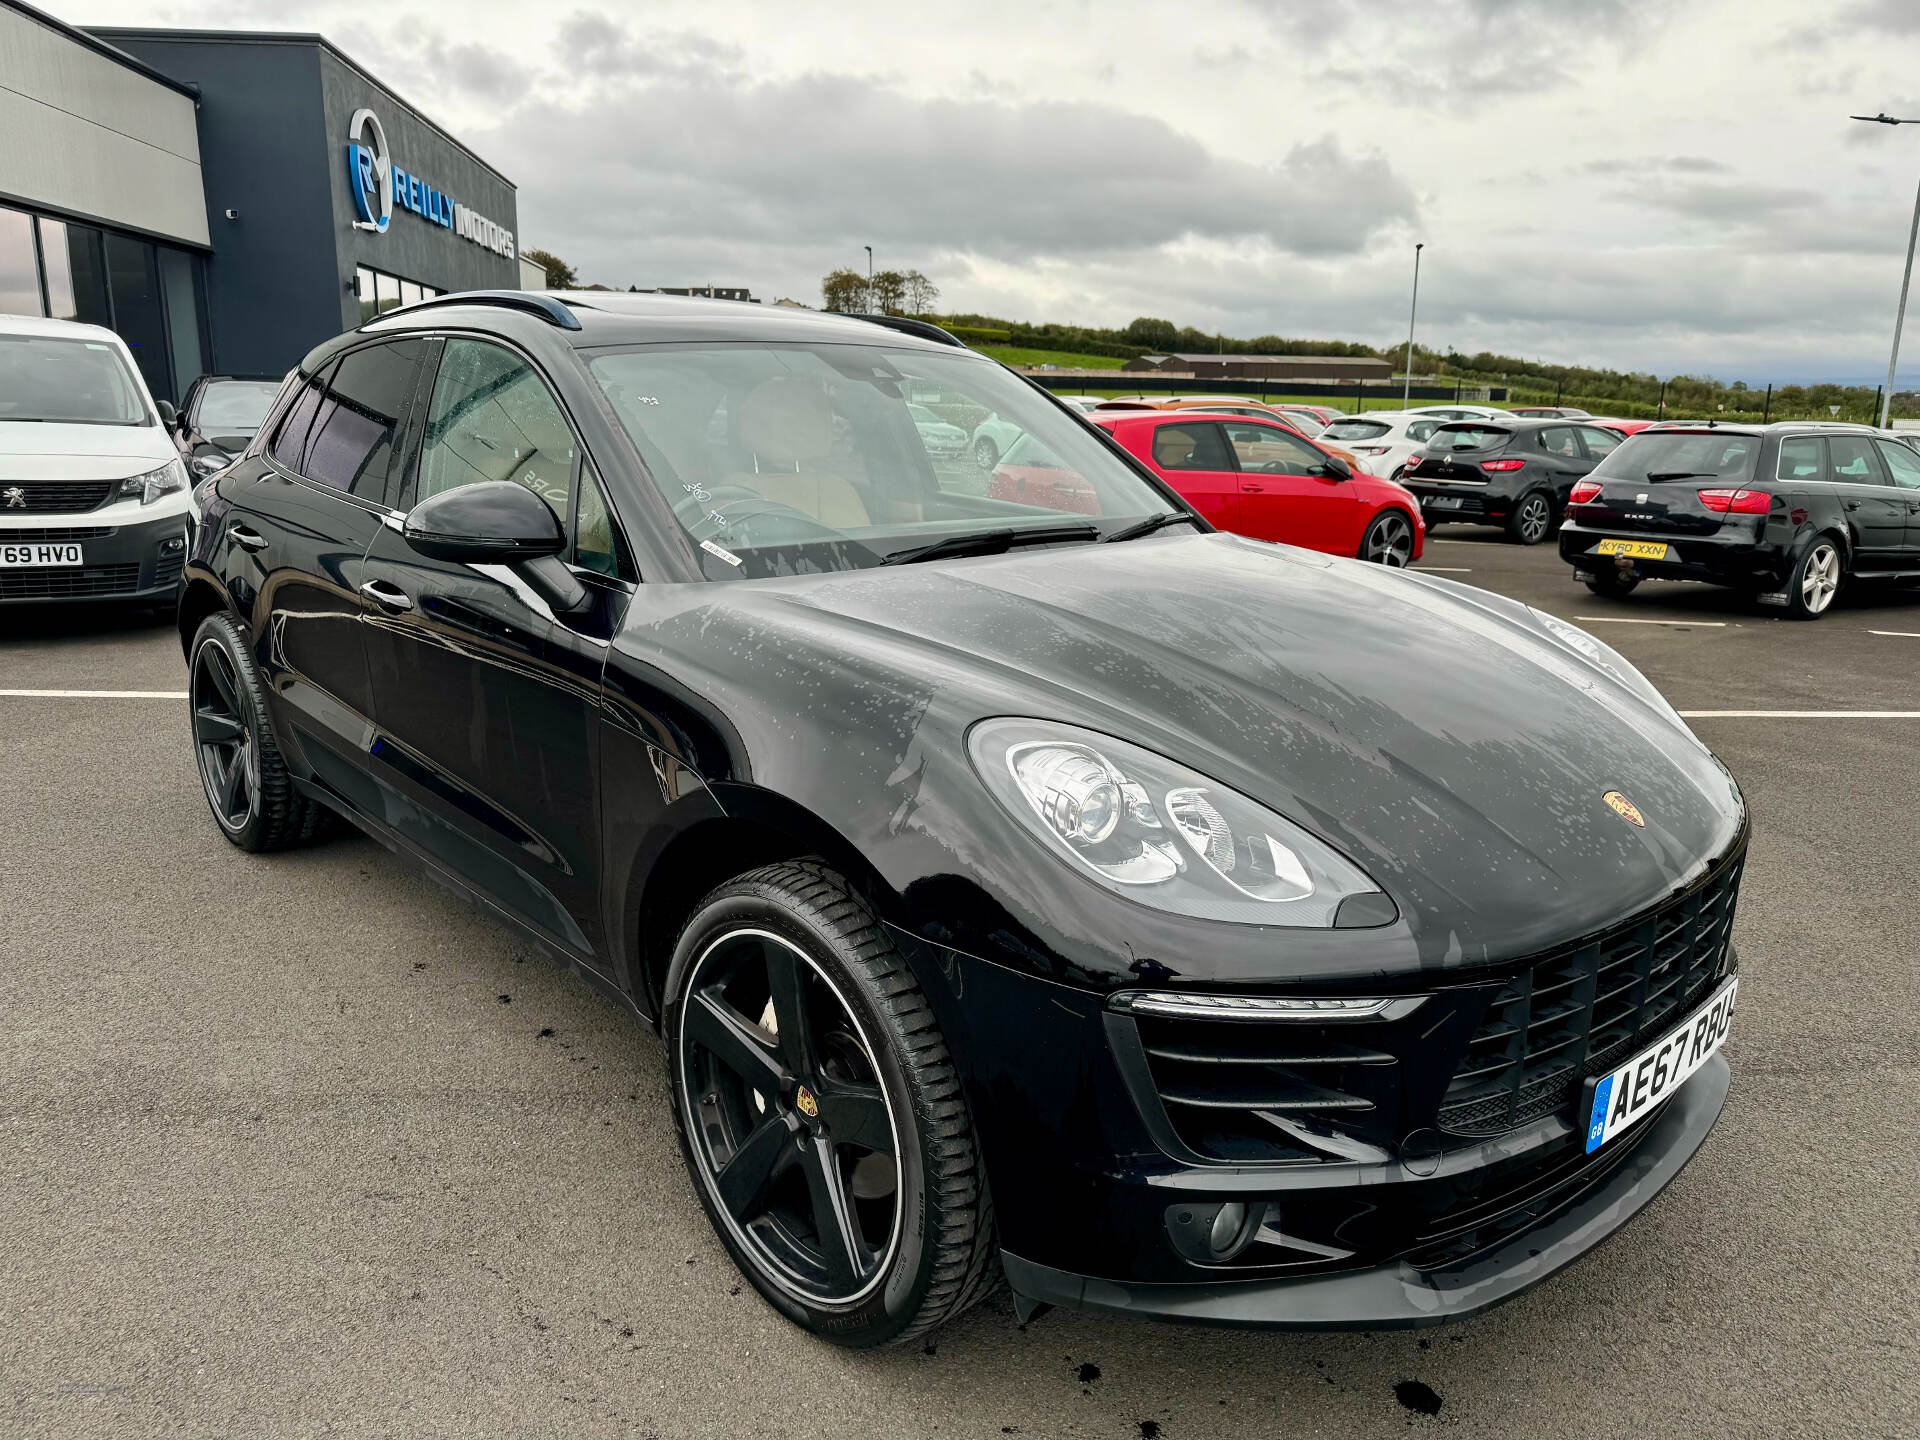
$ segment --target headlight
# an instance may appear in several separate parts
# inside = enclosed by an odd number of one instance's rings
[[[1374,882],[1331,846],[1253,800],[1140,747],[1060,723],[997,718],[977,724],[967,737],[970,754],[985,784],[1016,818],[1109,890],[1159,909],[1210,920],[1310,928],[1383,924],[1395,917],[1395,908]],[[1343,902],[1365,898],[1340,919]]]
[[[151,504],[162,495],[187,487],[186,467],[176,457],[161,467],[143,474],[130,477],[122,481],[118,493],[121,498],[139,497],[143,504]]]
[[[1700,743],[1689,727],[1660,692],[1628,661],[1616,651],[1586,631],[1537,608],[1528,607],[1531,614],[1543,629],[1651,705],[1681,731]]]
[[[209,455],[196,455],[191,462],[191,468],[199,477],[208,477],[216,474],[233,463],[233,457]]]

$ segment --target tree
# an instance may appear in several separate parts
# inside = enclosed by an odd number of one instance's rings
[[[931,313],[939,296],[939,288],[920,271],[913,269],[905,273],[905,302],[908,313],[916,315],[926,315]]]
[[[825,310],[843,313],[863,313],[867,310],[868,283],[865,277],[850,269],[840,268],[823,277],[821,288]]]
[[[573,267],[553,253],[537,248],[531,248],[520,251],[522,257],[545,269],[548,288],[559,290],[578,288],[578,277]]]
[[[1171,321],[1149,317],[1138,317],[1129,324],[1123,333],[1124,343],[1146,347],[1161,351],[1171,348],[1176,342],[1179,330]]]
[[[888,270],[877,272],[872,278],[872,308],[880,314],[895,315],[905,313],[907,278],[900,272]]]

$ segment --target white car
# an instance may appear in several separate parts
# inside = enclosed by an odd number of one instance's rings
[[[171,607],[176,598],[193,527],[187,473],[172,437],[172,406],[154,403],[123,340],[106,328],[34,317],[0,316],[0,605],[108,599]]]
[[[975,462],[981,470],[991,472],[1012,449],[1025,432],[1019,425],[996,414],[982,421],[973,431],[969,443]],[[1105,402],[1105,397],[1054,393],[1052,398],[1069,408],[1084,414],[1092,411]]]
[[[1444,417],[1428,413],[1378,411],[1343,417],[1331,423],[1318,438],[1351,451],[1369,473],[1397,481],[1407,460],[1424,446],[1435,430],[1448,422]]]
[[[1483,420],[1506,421],[1516,418],[1514,412],[1494,407],[1469,404],[1453,404],[1416,407],[1410,407],[1402,413],[1410,415],[1430,417],[1446,421]]]
[[[969,439],[967,432],[960,427],[941,420],[930,410],[920,404],[909,404],[907,409],[929,455],[941,458],[958,457],[967,450]]]

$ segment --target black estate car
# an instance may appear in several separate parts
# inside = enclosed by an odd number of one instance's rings
[[[1433,432],[1424,449],[1408,460],[1400,483],[1418,498],[1427,524],[1460,521],[1504,526],[1512,539],[1530,546],[1546,539],[1563,513],[1572,486],[1620,443],[1620,436],[1597,426],[1556,419],[1506,421],[1467,421],[1451,423]]]
[[[1920,453],[1884,435],[1814,423],[1784,422],[1765,426],[1670,422],[1630,437],[1575,490],[1559,542],[1562,556],[1595,592],[1621,597],[1646,578],[1691,579],[1732,587],[1801,619],[1815,619],[1828,609],[1843,582],[1854,580],[1920,581]]]
[[[1049,1303],[1245,1325],[1370,1327],[1440,1322],[1508,1299],[1582,1255],[1647,1205],[1704,1142],[1729,1089],[1721,1046],[1738,989],[1730,933],[1748,830],[1736,784],[1652,687],[1608,646],[1523,604],[1441,579],[1217,533],[1101,432],[934,326],[652,295],[446,295],[388,313],[307,355],[245,458],[214,480],[180,612],[195,756],[216,823],[243,849],[301,844],[342,816],[578,967],[661,1031],[685,1162],[709,1219],[751,1284],[790,1319],[844,1345],[904,1340],[961,1311],[1004,1273],[1024,1316]],[[996,416],[1041,442],[1065,471],[1042,505],[994,499],[970,452],[934,454],[912,406],[964,428]]]

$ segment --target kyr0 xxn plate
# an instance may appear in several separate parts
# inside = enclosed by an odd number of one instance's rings
[[[1737,977],[1731,977],[1677,1028],[1609,1074],[1587,1081],[1582,1109],[1588,1118],[1586,1148],[1589,1154],[1655,1109],[1722,1047],[1728,1032],[1738,986]]]

